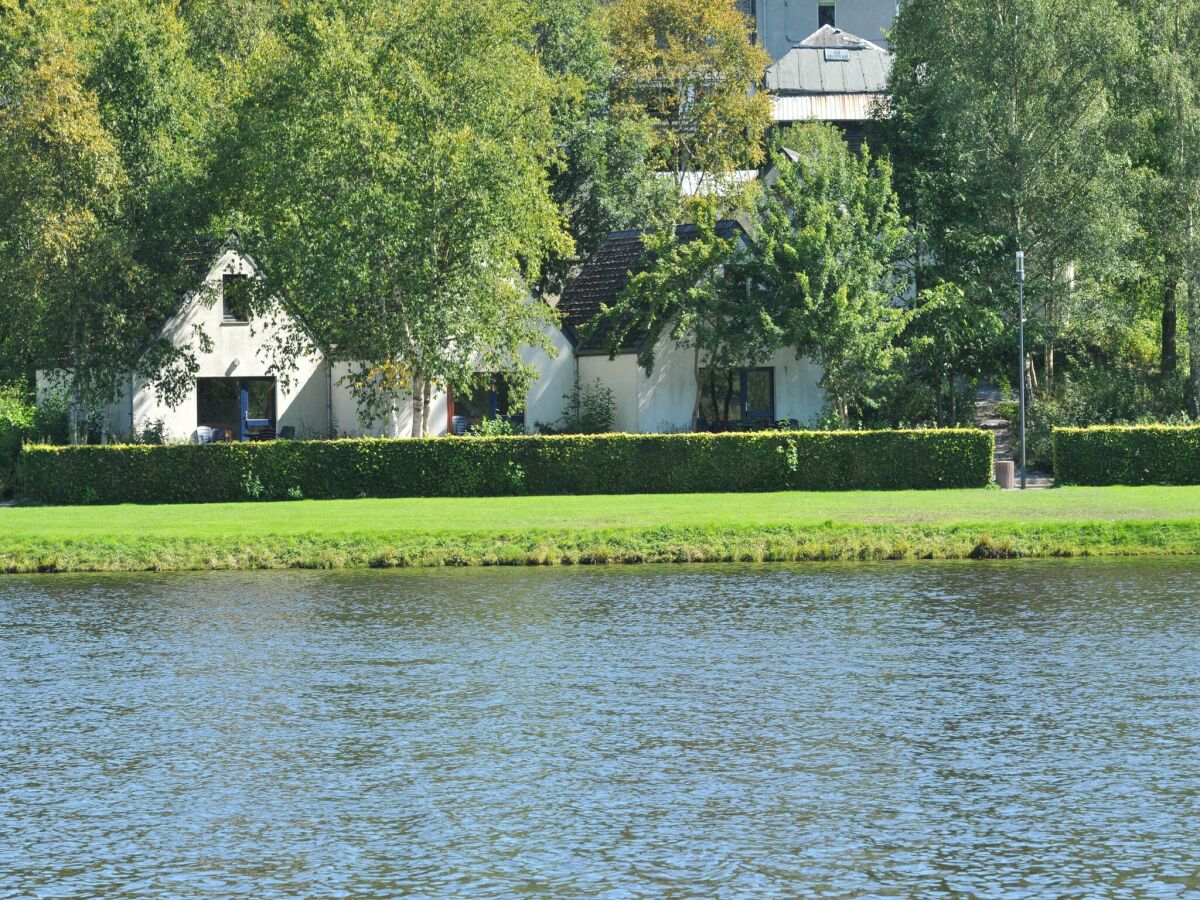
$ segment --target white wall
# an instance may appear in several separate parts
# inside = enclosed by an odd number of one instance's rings
[[[353,367],[348,363],[336,363],[333,368],[333,406],[334,432],[337,437],[409,437],[412,433],[413,401],[410,393],[402,393],[395,398],[394,412],[382,419],[365,421],[361,419],[357,401],[347,383]],[[446,435],[448,427],[447,395],[445,391],[435,391],[431,394],[430,407],[427,422],[429,435],[434,436]]]
[[[521,356],[523,362],[534,367],[539,374],[527,393],[524,410],[525,428],[528,433],[536,432],[536,423],[552,424],[561,418],[567,402],[566,398],[573,390],[576,372],[576,362],[572,345],[560,329],[552,324],[547,324],[543,333],[555,350],[553,355],[539,347],[522,349]]]
[[[640,371],[634,354],[624,354],[611,361],[607,355],[585,355],[578,358],[580,385],[587,385],[598,380],[612,391],[616,407],[614,430],[618,432],[635,433],[639,432],[639,406],[638,402]]]
[[[757,0],[757,28],[760,42],[774,60],[778,60],[792,48],[817,30],[819,0]],[[883,31],[890,28],[897,9],[897,0],[835,0],[835,27],[887,47]]]
[[[816,425],[826,406],[826,398],[819,384],[823,372],[817,364],[807,358],[797,358],[795,352],[790,350],[776,351],[774,357],[766,364],[774,368],[775,396],[775,419],[796,419],[803,425]]]
[[[690,432],[696,393],[695,367],[695,353],[693,349],[681,347],[665,333],[655,346],[655,367],[648,376],[642,368],[638,368],[638,430],[644,432]]]
[[[635,354],[624,354],[611,361],[605,356],[583,356],[579,358],[580,378],[583,383],[599,379],[613,390],[617,406],[615,430],[633,433],[690,432],[695,399],[694,351],[663,336],[656,347],[654,369],[649,375],[637,364]],[[779,350],[764,365],[774,371],[775,419],[795,419],[803,425],[815,424],[825,408],[825,396],[819,385],[822,374],[820,367],[807,358],[797,358],[793,350]]]
[[[235,250],[229,249],[222,254],[205,279],[206,290],[200,290],[189,296],[163,329],[162,335],[180,346],[196,344],[196,325],[212,340],[211,352],[197,352],[198,378],[270,377],[270,354],[273,338],[270,324],[259,320],[246,323],[224,321],[220,284],[224,274],[253,275],[252,262]],[[298,359],[286,387],[278,380],[276,394],[276,427],[294,426],[297,438],[320,437],[328,435],[329,415],[328,383],[324,363],[318,355]],[[160,418],[165,423],[164,433],[168,441],[194,440],[197,424],[197,392],[194,386],[174,409],[161,401],[150,384],[135,378],[133,389],[132,416],[135,429]]]

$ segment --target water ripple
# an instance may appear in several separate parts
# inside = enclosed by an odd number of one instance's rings
[[[329,574],[318,573],[7,579],[0,583],[0,897],[686,897],[808,896],[1171,897],[1200,894],[1200,562],[1059,563]]]

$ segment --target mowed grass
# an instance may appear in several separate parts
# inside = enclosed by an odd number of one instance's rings
[[[463,565],[838,559],[873,559],[1175,554],[1200,554],[1200,487],[1113,487],[1011,492],[992,490],[893,492],[653,495],[325,501],[161,506],[0,508],[0,572]]]

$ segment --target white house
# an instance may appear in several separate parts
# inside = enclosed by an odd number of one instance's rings
[[[253,259],[233,237],[196,261],[200,286],[187,296],[163,327],[160,335],[182,346],[189,343],[199,362],[194,384],[176,406],[162,401],[151,384],[131,376],[121,397],[108,411],[108,433],[123,440],[159,423],[168,441],[251,440],[283,437],[302,439],[371,436],[404,436],[411,433],[412,398],[400,398],[395,414],[382,422],[361,422],[356,400],[345,382],[351,367],[315,355],[295,360],[284,378],[272,367],[273,351],[287,312],[280,310],[268,321],[247,318],[240,300],[247,280],[260,275]],[[629,432],[690,431],[695,393],[694,352],[664,338],[657,349],[657,365],[649,375],[636,363],[640,345],[634,340],[613,358],[599,348],[598,337],[586,342],[580,336],[603,303],[611,303],[642,260],[643,246],[640,232],[613,233],[566,288],[558,304],[561,325],[546,324],[546,336],[554,352],[532,347],[521,354],[537,373],[518,416],[528,432],[559,419],[577,379],[582,385],[598,381],[612,390],[616,406],[615,430]],[[765,366],[712,373],[706,416],[716,426],[765,425],[780,419],[810,420],[820,414],[824,403],[817,366],[782,351]],[[428,421],[432,435],[460,432],[486,417],[509,416],[522,406],[499,377],[480,372],[480,388],[467,397],[435,392]],[[65,384],[52,373],[39,373],[39,396],[65,391]],[[200,346],[197,331],[207,336],[207,348]],[[728,221],[721,228],[741,228]]]
[[[641,231],[612,233],[565,289],[558,305],[563,329],[572,342],[581,383],[600,382],[612,390],[616,405],[616,429],[625,432],[670,432],[691,430],[696,391],[694,350],[677,344],[664,334],[655,348],[655,366],[648,375],[637,361],[644,337],[632,336],[612,359],[600,334],[586,335],[585,329],[604,305],[613,303],[643,259],[644,249]],[[787,418],[806,424],[820,415],[826,402],[819,384],[822,373],[818,366],[783,349],[761,366],[701,372],[706,385],[700,413],[711,428],[766,426]],[[742,227],[729,219],[718,224],[718,232],[728,238]],[[680,240],[687,240],[691,226],[682,226],[676,231]]]

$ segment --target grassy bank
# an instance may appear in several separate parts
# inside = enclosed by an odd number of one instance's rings
[[[1022,493],[987,490],[956,491],[379,500],[163,506],[0,508],[0,572],[21,572],[581,564],[657,562],[777,561],[1140,555],[1200,555],[1200,487],[1072,488]]]

